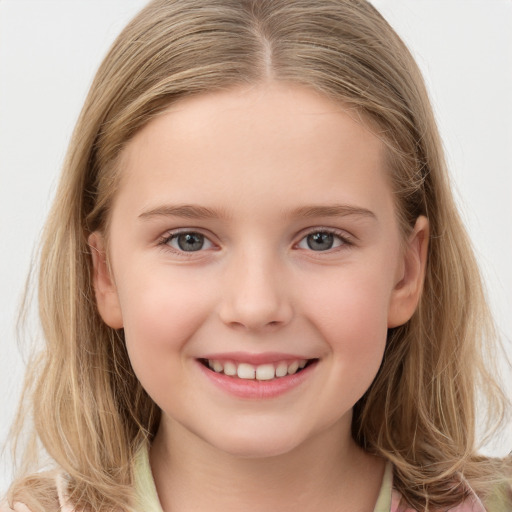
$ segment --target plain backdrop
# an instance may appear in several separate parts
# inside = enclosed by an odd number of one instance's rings
[[[15,320],[23,287],[44,219],[51,200],[71,132],[96,68],[115,37],[130,18],[145,4],[146,0],[0,0],[0,363],[0,444],[5,440],[13,416],[21,386],[24,365],[16,341]],[[376,5],[404,39],[417,59],[425,75],[444,142],[457,196],[486,280],[490,302],[509,352],[512,353],[512,33],[512,0],[374,0]],[[488,452],[502,455],[512,450],[512,439],[505,435],[487,448]],[[11,479],[9,456],[4,452],[0,466],[0,494]]]

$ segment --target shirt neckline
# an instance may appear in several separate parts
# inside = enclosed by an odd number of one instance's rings
[[[135,456],[134,463],[134,476],[135,490],[137,502],[137,509],[146,512],[163,512],[158,496],[149,461],[149,446],[146,444],[139,448]],[[393,473],[391,462],[387,461],[380,490],[373,512],[391,512]]]

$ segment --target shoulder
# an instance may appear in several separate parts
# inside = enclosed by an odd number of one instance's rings
[[[485,503],[487,512],[512,512],[512,483],[508,482],[504,482],[495,486],[489,496],[485,499]]]
[[[11,508],[8,503],[4,501],[0,503],[0,512],[31,512],[31,510],[25,505],[21,503],[14,503],[13,506],[15,508]]]
[[[474,493],[471,493],[464,502],[450,509],[449,512],[499,512],[490,509],[486,509],[482,503]],[[399,491],[393,488],[392,495],[392,500],[390,512],[420,512],[415,509],[409,507],[402,502],[402,496]]]
[[[475,492],[469,489],[469,494],[464,502],[450,509],[449,512],[512,512],[512,488],[509,484],[497,486],[490,495],[483,501],[477,496]],[[402,496],[396,489],[392,489],[392,495],[391,512],[419,512],[411,508],[402,506]]]
[[[36,509],[40,510],[60,512],[79,512],[69,502],[67,492],[67,479],[64,473],[60,472],[53,472],[51,478],[47,476],[44,477],[46,491],[44,493],[45,497],[44,504],[38,498],[34,503],[34,496],[30,491],[26,495],[26,499],[16,497],[11,506],[6,498],[0,502],[0,512],[35,512]],[[48,485],[49,479],[51,483]]]

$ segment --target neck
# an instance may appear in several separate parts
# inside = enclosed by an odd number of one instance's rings
[[[155,483],[164,512],[177,512],[195,510],[231,512],[242,510],[252,512],[268,509],[277,509],[284,512],[300,510],[306,512],[322,510],[339,512],[348,511],[352,512],[372,510],[378,495],[384,469],[384,461],[365,452],[354,443],[348,430],[337,424],[285,454],[256,458],[240,457],[215,448],[176,423],[168,424],[163,422],[151,449],[150,458]]]

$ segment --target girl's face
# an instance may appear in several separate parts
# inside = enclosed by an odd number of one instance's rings
[[[105,244],[99,232],[90,236],[95,266],[95,287],[99,311],[110,326],[124,329],[127,347],[135,373],[145,389],[162,410],[162,427],[168,432],[187,432],[187,439],[201,440],[228,453],[251,456],[283,454],[329,431],[349,438],[352,407],[369,387],[381,363],[388,328],[406,322],[415,310],[421,287],[426,247],[427,221],[420,217],[410,238],[404,241],[397,223],[394,202],[384,166],[384,147],[380,140],[362,124],[356,114],[302,86],[274,83],[202,95],[180,101],[141,130],[127,145],[120,161],[123,177],[113,206],[109,235],[109,268],[105,260]]]

